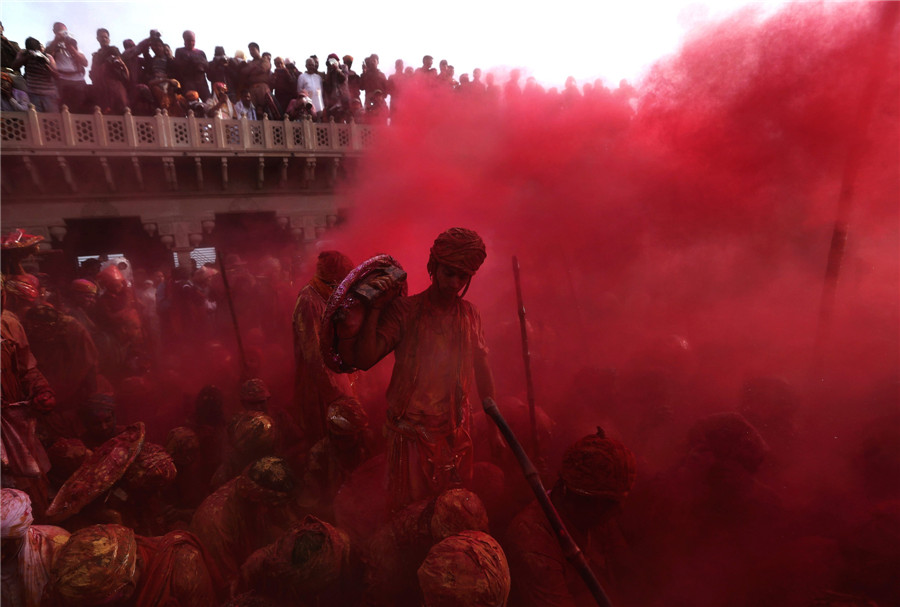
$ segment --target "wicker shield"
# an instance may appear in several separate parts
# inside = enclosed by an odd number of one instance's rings
[[[401,295],[407,295],[406,273],[395,259],[388,255],[378,255],[362,263],[352,270],[334,291],[329,299],[322,321],[320,336],[320,346],[323,359],[327,367],[335,372],[348,373],[357,369],[343,360],[337,349],[339,340],[353,340],[359,332],[368,310],[368,303],[381,294],[369,284],[371,279],[382,276],[389,276],[401,288]]]
[[[127,427],[124,431],[106,442],[94,451],[61,487],[47,511],[46,516],[50,522],[60,522],[78,513],[88,504],[108,490],[123,476],[130,465],[134,462],[144,443],[145,429],[143,422],[138,422]]]

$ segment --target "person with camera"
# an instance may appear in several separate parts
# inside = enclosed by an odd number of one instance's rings
[[[88,63],[86,56],[79,51],[77,40],[71,37],[65,24],[57,21],[53,26],[54,39],[46,45],[46,53],[54,58],[58,74],[57,86],[61,105],[66,105],[71,113],[83,113],[89,111],[86,106],[87,92],[87,84],[85,80],[85,74]]]
[[[327,70],[323,84],[323,99],[325,106],[325,120],[333,118],[335,122],[344,122],[349,118],[350,108],[350,101],[349,78],[345,67],[341,63],[337,54],[331,53],[326,62]]]
[[[123,114],[128,106],[128,86],[130,82],[130,72],[123,60],[118,48],[110,44],[110,35],[108,30],[100,27],[97,31],[97,40],[101,48],[93,54],[90,75],[93,85],[94,101],[104,113]]]
[[[292,121],[299,121],[304,119],[308,115],[312,121],[317,121],[317,114],[312,99],[306,90],[297,93],[295,97],[289,102],[285,111],[285,115]]]
[[[318,61],[312,56],[306,60],[305,65],[306,71],[298,76],[297,81],[297,92],[301,94],[306,93],[311,100],[315,114],[320,114],[323,109],[323,80],[321,75],[318,71]]]
[[[215,92],[214,88],[216,83],[223,83],[226,87],[229,99],[234,103],[237,99],[237,94],[235,90],[237,82],[233,75],[231,60],[226,54],[223,46],[216,46],[214,52],[214,57],[209,63],[206,75],[213,88],[213,93],[209,99],[215,98]]]
[[[56,81],[58,76],[56,62],[52,56],[45,53],[43,45],[36,38],[30,37],[25,40],[25,49],[20,51],[13,64],[14,71],[24,66],[25,79],[30,102],[38,112],[59,112],[59,94]]]

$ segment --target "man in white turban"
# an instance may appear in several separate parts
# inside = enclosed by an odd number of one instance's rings
[[[0,604],[7,606],[40,607],[42,592],[49,579],[49,573],[55,554],[69,539],[69,532],[57,526],[34,525],[30,498],[24,491],[3,487],[0,501],[2,546],[0,550],[0,580],[2,588],[0,595]]]

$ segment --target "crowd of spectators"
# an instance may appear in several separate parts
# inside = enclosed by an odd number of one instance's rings
[[[240,49],[229,58],[223,46],[216,46],[212,59],[196,46],[196,35],[191,31],[182,32],[183,45],[173,50],[156,29],[138,43],[130,39],[123,40],[122,50],[111,44],[108,29],[97,29],[98,50],[89,61],[63,23],[53,24],[54,38],[45,45],[29,36],[24,48],[2,36],[3,110],[22,111],[32,104],[37,111],[59,111],[64,105],[73,113],[88,113],[98,106],[103,113],[122,115],[128,107],[133,115],[151,115],[163,109],[171,116],[185,116],[191,111],[195,116],[258,119],[262,118],[387,124],[402,105],[403,91],[415,86],[425,90],[453,91],[470,98],[509,103],[537,96],[556,100],[562,109],[581,98],[588,100],[614,94],[625,99],[634,92],[623,80],[618,89],[610,92],[600,80],[578,87],[574,77],[569,77],[563,90],[545,89],[531,76],[522,81],[520,70],[511,70],[505,84],[497,84],[493,73],[482,74],[480,67],[456,77],[455,67],[443,58],[435,69],[431,55],[425,55],[419,68],[406,65],[402,59],[396,60],[394,71],[389,77],[380,68],[379,56],[373,53],[363,60],[360,74],[354,70],[354,57],[329,53],[322,66],[316,54],[307,57],[302,72],[291,58],[273,57],[254,42],[248,43],[247,55]]]

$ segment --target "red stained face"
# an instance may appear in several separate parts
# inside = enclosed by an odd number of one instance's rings
[[[444,265],[439,265],[434,276],[434,283],[442,297],[449,298],[458,296],[460,292],[472,278],[472,274],[467,273],[452,267]]]

